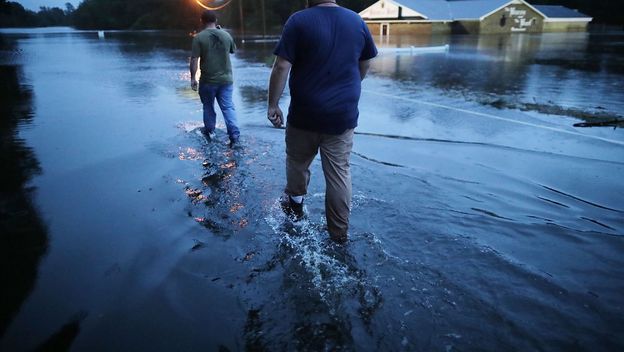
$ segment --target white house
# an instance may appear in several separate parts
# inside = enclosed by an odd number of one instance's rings
[[[435,33],[481,33],[485,34],[496,33],[560,31],[584,31],[592,18],[576,11],[560,6],[534,6],[523,0],[467,0],[457,1],[435,0],[381,0],[359,13],[369,26],[372,33],[381,35],[400,34]]]

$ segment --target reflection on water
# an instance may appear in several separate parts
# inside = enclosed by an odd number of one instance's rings
[[[407,41],[410,45],[437,45],[450,44],[452,50],[447,54],[431,54],[427,56],[393,55],[382,56],[373,63],[373,72],[403,81],[418,82],[417,89],[437,88],[449,95],[461,96],[471,100],[489,104],[495,102],[502,106],[514,107],[520,104],[533,103],[548,105],[556,104],[565,108],[574,108],[582,111],[598,109],[596,102],[601,102],[601,108],[613,115],[620,115],[624,108],[622,104],[624,88],[621,77],[624,72],[624,46],[607,47],[614,38],[605,35],[581,33],[504,36],[495,35],[485,36],[470,36],[432,37],[429,43],[409,43],[409,39],[397,37],[387,45],[405,46]]]
[[[385,50],[372,64],[372,74],[405,83],[402,87],[418,95],[431,94],[432,89],[447,97],[458,98],[497,108],[517,109],[561,116],[570,116],[590,121],[598,119],[623,119],[624,103],[624,47],[621,34],[587,33],[548,33],[537,35],[493,35],[475,36],[471,35],[453,36],[444,35],[422,36],[396,36],[377,38],[378,45],[383,48],[427,47],[449,45],[451,49],[445,53],[395,53]],[[261,64],[271,65],[273,46],[247,43],[239,55],[246,60]],[[394,92],[381,90],[386,93]]]
[[[267,127],[266,96],[273,44],[245,43],[234,58],[236,84],[234,97],[243,133],[241,146],[231,150],[220,116],[216,139],[208,143],[201,134],[201,103],[188,84],[188,34],[171,32],[111,32],[99,40],[96,32],[35,32],[0,36],[3,47],[0,62],[23,65],[2,67],[3,103],[3,143],[2,158],[16,180],[3,183],[20,206],[16,216],[1,218],[0,225],[21,230],[11,219],[28,219],[33,236],[26,236],[29,251],[13,250],[2,258],[28,267],[4,279],[17,298],[4,307],[1,350],[32,350],[38,347],[83,350],[390,350],[394,351],[471,350],[622,350],[623,316],[624,239],[623,136],[620,130],[572,128],[582,114],[622,115],[621,53],[623,36],[584,34],[477,36],[391,37],[383,46],[450,46],[448,53],[384,53],[374,61],[371,75],[365,82],[353,157],[354,201],[349,245],[337,247],[328,240],[324,220],[324,182],[319,161],[313,162],[306,221],[291,223],[276,205],[284,185],[284,131]],[[30,185],[38,189],[35,208],[27,190]],[[45,229],[35,209],[39,209],[49,224]],[[52,244],[41,262],[48,240]]]
[[[32,150],[18,134],[20,129],[29,124],[33,116],[32,90],[23,84],[23,78],[19,67],[0,65],[0,164],[3,168],[0,184],[0,251],[1,281],[4,288],[0,305],[0,337],[3,336],[9,324],[34,287],[40,261],[46,252],[48,244],[47,229],[40,217],[37,208],[32,201],[32,196],[35,190],[28,182],[41,171],[38,160]],[[17,48],[4,40],[0,42],[1,53],[12,52]]]

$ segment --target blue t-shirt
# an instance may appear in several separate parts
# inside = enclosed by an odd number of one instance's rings
[[[341,134],[345,131],[356,127],[359,113],[358,107],[361,91],[361,81],[359,67],[359,61],[369,60],[377,55],[377,50],[367,26],[358,14],[342,7],[317,6],[294,13],[288,20],[284,28],[280,41],[275,49],[274,54],[289,61],[292,65],[289,83],[291,98],[287,123],[298,128],[328,134]]]

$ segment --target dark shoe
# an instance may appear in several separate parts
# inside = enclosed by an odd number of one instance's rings
[[[204,127],[202,127],[201,130],[202,133],[207,140],[210,141],[214,140],[216,135],[214,131],[209,131]]]
[[[280,206],[283,212],[290,218],[294,221],[298,221],[304,218],[305,214],[303,208],[303,203],[297,203],[292,200],[290,196],[283,196],[280,200]]]
[[[336,243],[342,245],[347,243],[348,239],[348,238],[347,234],[343,234],[339,235],[330,233],[330,239]]]
[[[230,148],[234,148],[240,145],[240,144],[238,136],[237,138],[231,138],[230,141],[230,145],[229,143]]]

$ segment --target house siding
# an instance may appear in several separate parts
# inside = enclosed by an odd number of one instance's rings
[[[583,32],[587,31],[588,22],[545,22],[543,30],[545,32]]]
[[[432,23],[432,33],[435,34],[451,34],[452,32],[452,22],[434,22],[436,23]]]
[[[480,34],[480,22],[477,20],[466,20],[464,21],[456,21],[451,24],[451,32],[454,34]]]
[[[425,23],[414,23],[396,22],[388,21],[389,27],[389,31],[390,35],[414,35],[433,34],[433,24],[429,22]],[[372,35],[375,36],[380,35],[381,23],[366,23]]]
[[[543,31],[544,25],[544,17],[530,7],[523,4],[512,4],[484,18],[480,23],[479,33],[484,34],[517,33],[539,33]]]

